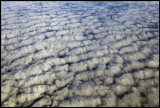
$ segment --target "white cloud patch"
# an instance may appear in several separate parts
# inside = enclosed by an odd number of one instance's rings
[[[1,5],[2,9],[1,26],[1,107],[62,107],[66,106],[71,107],[149,107],[159,107],[159,10],[159,2],[120,2],[122,1],[114,2],[92,2],[88,1],[80,2],[76,1],[72,2],[55,2],[49,1],[45,2],[41,1],[19,2],[3,1]]]

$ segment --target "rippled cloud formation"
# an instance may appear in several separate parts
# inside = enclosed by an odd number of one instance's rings
[[[1,57],[1,106],[11,107],[24,107],[47,106],[51,107],[68,106],[75,107],[73,106],[90,107],[100,106],[115,107],[138,107],[159,106],[159,2],[107,2],[76,1],[74,2],[54,2],[50,1],[44,2],[40,1],[32,2],[11,2],[3,1],[1,5]]]

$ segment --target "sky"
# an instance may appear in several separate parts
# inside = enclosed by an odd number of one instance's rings
[[[77,106],[82,107],[100,107],[104,106],[109,107],[142,107],[159,106],[159,1],[143,1],[139,2],[119,1],[70,1],[66,2],[50,1],[2,1],[1,4],[1,106],[4,107],[62,107],[66,106],[73,107]]]

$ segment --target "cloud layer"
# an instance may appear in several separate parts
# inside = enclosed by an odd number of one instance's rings
[[[138,107],[159,106],[159,10],[159,2],[77,2],[37,2],[2,2],[1,25],[1,105],[8,107],[24,107],[47,106],[51,107],[62,106],[76,106],[87,107],[91,106],[124,107]]]

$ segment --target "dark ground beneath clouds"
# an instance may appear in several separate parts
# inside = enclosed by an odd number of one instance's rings
[[[80,2],[29,2],[1,2],[1,51],[1,106],[11,107],[22,107],[47,106],[51,107],[62,106],[88,106],[126,107],[142,107],[159,106],[159,2],[86,2],[82,1]]]

